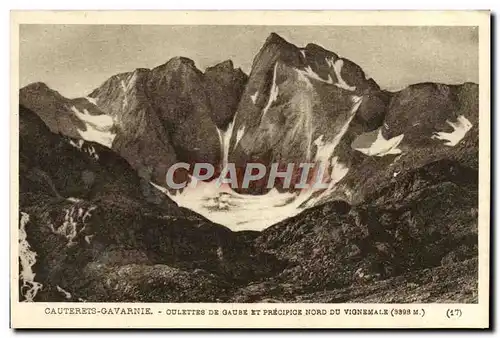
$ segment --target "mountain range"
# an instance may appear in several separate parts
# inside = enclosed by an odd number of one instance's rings
[[[19,89],[20,280],[21,300],[77,301],[242,302],[477,302],[478,123],[479,119],[478,85],[473,83],[454,84],[418,83],[397,92],[385,91],[355,63],[313,43],[301,48],[272,33],[254,59],[249,76],[226,60],[201,72],[189,58],[177,57],[153,69],[138,69],[113,76],[83,98],[66,98],[40,81]],[[314,172],[323,176],[328,188],[296,190],[277,180],[275,188],[267,188],[268,175],[245,189],[218,188],[210,181],[197,190],[171,191],[164,180],[168,168],[177,162],[210,163],[221,171],[227,163],[236,163],[239,181],[247,163],[261,163],[269,169],[274,162],[284,169],[288,164],[315,163]],[[192,179],[189,169],[174,178],[179,181]],[[317,171],[324,164],[327,171]]]

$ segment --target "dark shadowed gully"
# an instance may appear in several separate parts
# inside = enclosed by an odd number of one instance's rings
[[[138,69],[111,77],[85,98],[67,99],[41,82],[21,88],[19,109],[20,301],[165,302],[478,302],[478,84],[451,85],[432,83],[414,84],[396,93],[383,90],[353,62],[312,43],[300,49],[272,33],[256,56],[249,77],[228,60],[200,72],[191,60],[179,56],[153,69]],[[258,163],[267,173],[233,189],[206,179],[193,190],[188,185],[173,192],[165,181],[168,168],[183,161],[191,168],[200,163],[212,164],[215,178],[233,162],[239,182],[248,163]],[[308,183],[318,174],[326,185],[317,189],[295,189],[299,176],[293,174],[288,187],[283,176],[268,186],[270,169],[312,162]],[[192,168],[173,178],[177,183],[194,181]]]

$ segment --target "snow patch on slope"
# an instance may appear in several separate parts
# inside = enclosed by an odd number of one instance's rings
[[[97,130],[103,132],[108,130],[114,125],[113,118],[105,114],[97,115],[90,115],[87,109],[82,110],[85,112],[81,113],[75,106],[72,106],[72,110],[80,120],[87,124],[91,124]]]
[[[379,128],[376,130],[359,135],[351,144],[352,149],[356,150],[366,155],[371,156],[378,156],[380,157],[388,155],[392,155],[401,154],[402,150],[398,148],[404,137],[404,134],[399,135],[390,139],[385,139],[382,133],[382,128]]]
[[[253,95],[250,96],[253,103],[255,104],[259,93],[257,90]]]
[[[107,147],[111,148],[114,139],[116,134],[111,131],[113,127],[114,123],[113,118],[109,116],[104,114],[98,115],[93,115],[89,114],[88,110],[84,108],[83,113],[78,110],[75,106],[72,106],[71,109],[74,113],[86,126],[86,130],[78,129],[78,132],[83,139],[99,143]]]
[[[464,115],[459,115],[456,122],[451,122],[448,120],[445,122],[453,128],[453,131],[449,133],[445,132],[435,132],[431,138],[434,139],[445,141],[444,145],[452,147],[457,145],[465,136],[472,127],[472,124]]]
[[[340,130],[335,136],[332,141],[327,143],[323,142],[323,134],[317,139],[315,141],[315,145],[317,146],[317,150],[315,158],[316,162],[324,161],[330,159],[339,143],[342,138],[347,131],[349,126],[361,104],[363,98],[359,96],[353,96],[352,99],[353,103],[354,103],[349,114],[348,118]]]
[[[99,143],[111,149],[113,141],[116,135],[117,134],[100,132],[96,130],[92,130],[88,128],[87,129],[86,131],[78,130],[78,132],[83,139]]]
[[[90,97],[85,97],[88,102],[92,104],[97,105],[97,100],[99,99]]]

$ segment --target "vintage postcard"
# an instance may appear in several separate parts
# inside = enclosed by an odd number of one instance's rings
[[[199,11],[13,11],[11,15],[11,326],[15,328],[489,328],[490,200],[490,13],[486,11],[293,11]]]

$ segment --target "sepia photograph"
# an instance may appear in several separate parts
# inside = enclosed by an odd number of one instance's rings
[[[489,73],[481,76],[481,42],[489,44],[489,12],[477,12],[479,20],[457,24],[361,24],[293,24],[293,20],[276,23],[182,23],[90,22],[91,12],[75,25],[69,20],[37,23],[18,16],[13,95],[18,97],[10,111],[17,121],[11,133],[17,144],[11,155],[16,156],[13,223],[13,303],[44,303],[40,315],[68,315],[57,304],[63,304],[77,315],[113,312],[139,317],[150,313],[201,316],[224,304],[263,306],[262,314],[278,319],[282,316],[319,315],[363,315],[395,317],[391,303],[404,310],[413,304],[481,304],[480,274],[489,272]],[[127,308],[91,308],[91,304],[127,303]],[[443,316],[463,316],[461,307],[450,307]],[[411,309],[412,315],[429,316],[422,305]],[[144,305],[178,304],[174,307],[153,308]],[[246,314],[246,310],[234,310],[229,316]],[[201,307],[182,310],[185,303]],[[299,304],[330,306],[300,308]],[[384,303],[384,309],[370,306]]]

